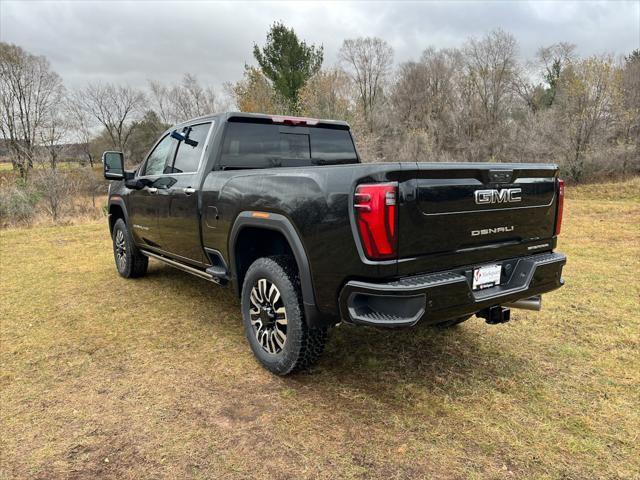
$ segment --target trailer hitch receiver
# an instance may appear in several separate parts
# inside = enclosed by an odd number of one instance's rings
[[[479,317],[484,318],[487,324],[495,325],[496,324],[507,323],[510,319],[510,309],[497,305],[498,306],[493,306],[481,311],[477,314]]]

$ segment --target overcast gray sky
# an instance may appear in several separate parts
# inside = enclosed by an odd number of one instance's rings
[[[254,42],[263,43],[270,24],[279,19],[292,28],[308,43],[323,44],[325,49],[325,66],[335,64],[342,40],[358,36],[380,36],[394,47],[396,63],[417,58],[426,46],[453,47],[462,45],[468,36],[479,36],[492,29],[500,27],[516,35],[522,57],[531,57],[539,46],[564,41],[575,43],[581,55],[604,53],[625,54],[640,46],[640,1],[578,2],[531,2],[505,1],[483,2],[274,2],[138,1],[28,1],[0,0],[0,40],[21,46],[33,53],[45,55],[68,86],[75,87],[90,81],[116,81],[144,87],[148,78],[175,82],[186,72],[196,74],[200,80],[218,87],[224,82],[240,79],[244,63],[253,63],[252,46]]]

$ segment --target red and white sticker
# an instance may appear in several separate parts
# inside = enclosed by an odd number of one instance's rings
[[[480,289],[489,288],[500,284],[501,272],[501,265],[489,265],[474,269],[473,274],[473,282],[472,289]]]

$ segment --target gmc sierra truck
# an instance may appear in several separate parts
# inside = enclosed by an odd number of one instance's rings
[[[310,366],[321,356],[329,328],[341,322],[382,327],[408,327],[418,324],[456,325],[475,314],[493,325],[510,320],[510,308],[540,309],[540,295],[563,286],[562,270],[567,258],[554,251],[562,223],[564,185],[554,164],[439,163],[361,163],[348,124],[338,121],[228,112],[181,123],[164,133],[135,171],[125,171],[122,152],[103,153],[104,175],[109,180],[108,218],[116,266],[120,275],[128,279],[145,275],[150,257],[219,285],[231,285],[240,299],[245,335],[254,354],[266,369],[281,376]]]

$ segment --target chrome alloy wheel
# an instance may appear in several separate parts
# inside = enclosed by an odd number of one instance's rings
[[[271,354],[276,354],[282,351],[286,342],[287,336],[287,316],[283,301],[278,289],[273,283],[263,278],[258,280],[252,289],[250,295],[250,319],[256,339],[265,351]]]
[[[127,261],[126,254],[126,247],[125,236],[123,230],[119,229],[116,234],[115,241],[115,246],[116,260],[118,267],[121,272],[125,270]]]

